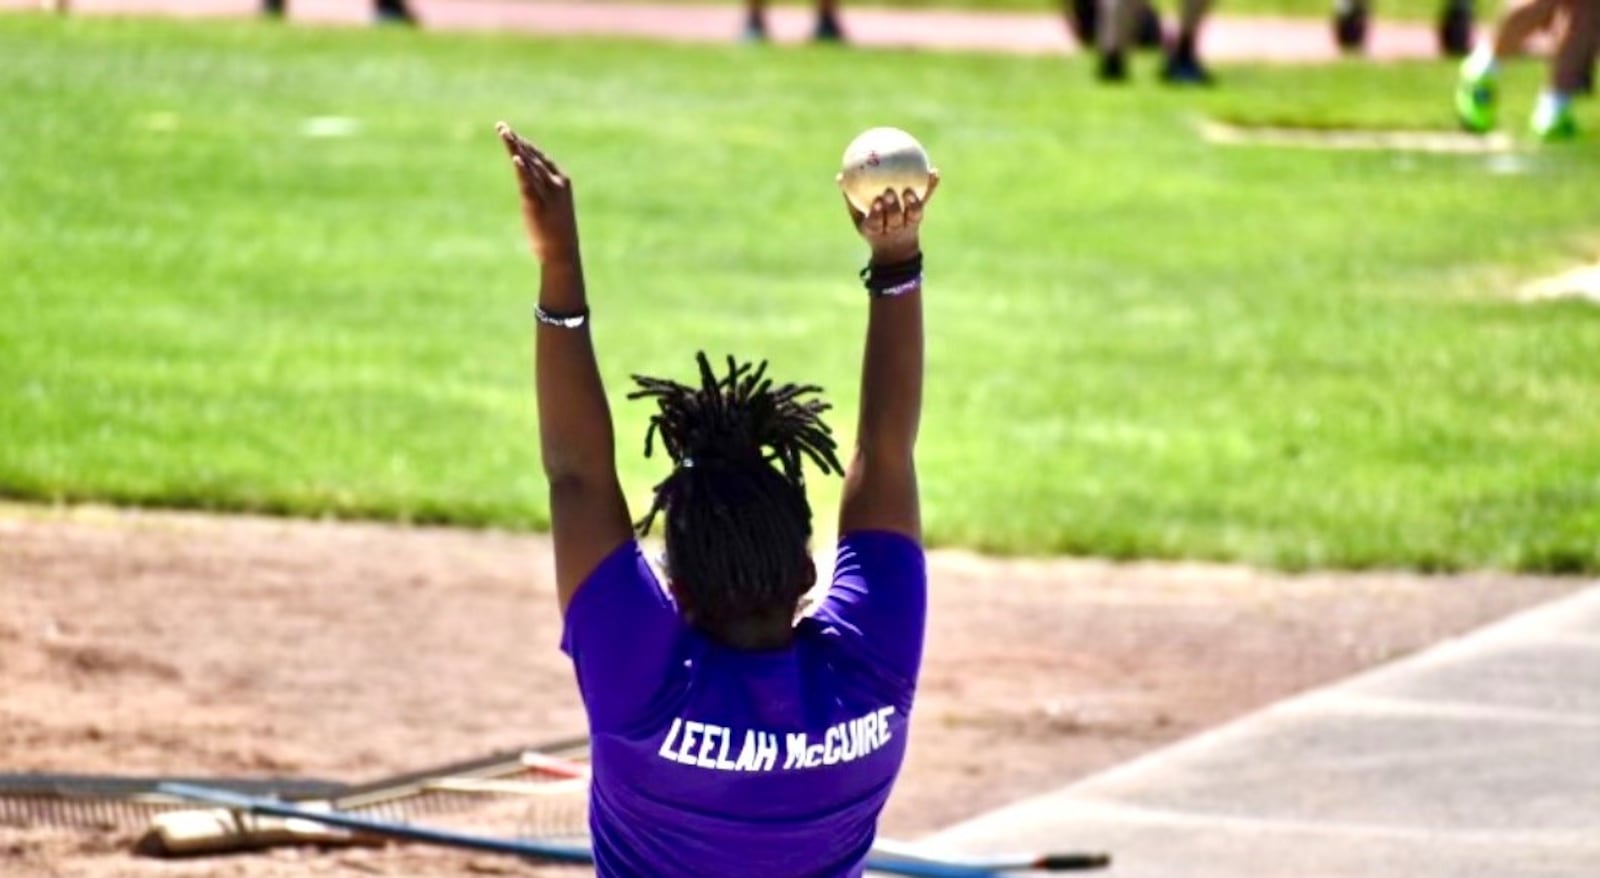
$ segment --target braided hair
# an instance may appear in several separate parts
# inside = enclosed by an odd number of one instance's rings
[[[727,373],[718,378],[704,352],[697,354],[700,382],[698,388],[661,378],[633,375],[638,388],[628,399],[652,399],[658,404],[645,438],[645,455],[651,457],[657,437],[676,467],[655,489],[652,507],[635,526],[641,535],[648,534],[658,514],[666,513],[666,557],[675,589],[687,599],[696,622],[712,632],[751,619],[791,617],[800,598],[815,578],[809,555],[812,519],[801,464],[808,459],[825,474],[842,474],[830,428],[820,418],[830,407],[825,401],[804,398],[821,391],[816,385],[775,384],[766,374],[767,362],[755,366],[727,357]]]

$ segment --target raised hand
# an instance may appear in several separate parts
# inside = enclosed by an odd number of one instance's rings
[[[907,189],[900,194],[888,189],[874,200],[865,214],[845,199],[847,209],[858,231],[870,246],[874,263],[884,264],[903,261],[915,255],[920,250],[919,231],[926,205],[932,198],[940,182],[938,170],[932,170],[925,194],[919,198],[913,190]]]
[[[515,170],[521,197],[521,208],[530,246],[543,263],[559,260],[576,261],[579,251],[572,182],[550,158],[501,121],[495,128],[507,151]]]

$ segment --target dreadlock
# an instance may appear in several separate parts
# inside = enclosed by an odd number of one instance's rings
[[[658,513],[666,513],[666,550],[674,582],[691,597],[697,618],[711,627],[767,614],[790,613],[809,584],[808,545],[812,530],[802,465],[808,459],[825,474],[842,474],[830,428],[820,418],[831,406],[820,400],[802,398],[822,391],[817,385],[773,384],[764,361],[755,366],[727,357],[727,373],[718,378],[704,352],[696,353],[701,385],[693,387],[670,380],[634,375],[638,388],[629,399],[655,399],[659,411],[651,417],[645,440],[645,455],[651,457],[657,437],[676,467],[654,490],[653,505],[636,526],[641,535],[648,534]]]

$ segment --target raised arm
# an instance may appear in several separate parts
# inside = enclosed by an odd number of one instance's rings
[[[613,425],[591,341],[571,182],[549,158],[501,122],[496,128],[515,168],[528,240],[542,267],[536,331],[536,390],[542,461],[548,481],[559,603],[564,612],[579,585],[611,552],[633,536],[631,522],[615,468]]]
[[[863,365],[856,448],[845,475],[839,527],[840,535],[862,530],[892,531],[920,541],[921,529],[914,452],[920,418],[923,380],[923,333],[919,229],[925,205],[938,186],[938,174],[932,173],[925,197],[919,200],[911,190],[879,196],[865,216],[845,201],[860,232],[869,245],[872,292]]]

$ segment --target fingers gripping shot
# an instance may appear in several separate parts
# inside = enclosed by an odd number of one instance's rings
[[[914,459],[923,377],[920,223],[939,180],[936,172],[845,207],[871,253],[862,278],[869,292],[858,435],[847,464],[840,463],[817,386],[777,382],[765,365],[697,356],[697,372],[690,382],[639,376],[631,398],[655,405],[645,439],[646,456],[660,449],[671,466],[643,519],[633,524],[615,468],[613,428],[592,345],[571,181],[547,155],[502,124],[498,130],[515,171],[528,238],[541,267],[536,336],[536,388],[543,465],[548,479],[559,603],[565,619],[562,648],[570,655],[589,720],[593,766],[589,817],[597,872],[604,878],[836,878],[861,875],[879,817],[902,763],[923,644],[927,592]],[[810,553],[812,521],[804,471],[844,475],[835,573],[823,599],[796,623],[797,606],[817,577]],[[665,587],[656,579],[636,540],[661,520],[665,546]]]

